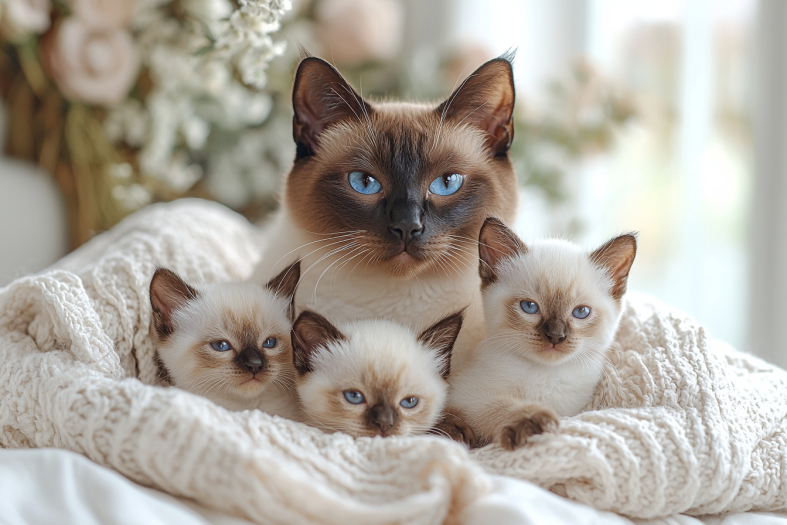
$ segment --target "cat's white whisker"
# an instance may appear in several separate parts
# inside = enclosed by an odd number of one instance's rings
[[[274,268],[278,266],[285,258],[294,253],[298,252],[304,248],[313,244],[318,243],[329,241],[352,236],[365,231],[366,230],[359,230],[355,231],[351,231],[331,236],[327,239],[320,239],[305,243],[293,249],[286,253],[277,260],[272,266]],[[307,256],[310,255],[315,252],[310,252]],[[316,234],[309,232],[314,235],[320,235]],[[305,256],[302,256],[301,258],[302,260]]]

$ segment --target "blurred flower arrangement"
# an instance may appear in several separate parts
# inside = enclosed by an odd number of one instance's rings
[[[400,0],[299,0],[293,8],[289,0],[0,0],[0,95],[8,105],[10,126],[7,154],[35,162],[55,177],[68,205],[72,246],[78,245],[111,226],[127,214],[151,202],[189,195],[216,199],[255,219],[276,206],[275,193],[294,156],[289,95],[298,52],[295,42],[332,61],[367,96],[383,95],[433,101],[445,97],[462,71],[466,74],[488,57],[480,50],[439,53],[430,48],[401,53],[405,17]],[[515,121],[517,138],[512,154],[525,184],[539,187],[552,199],[562,198],[568,164],[585,154],[610,147],[616,129],[633,115],[633,105],[586,65],[578,65],[569,83],[553,86],[555,104],[538,112],[519,102]]]

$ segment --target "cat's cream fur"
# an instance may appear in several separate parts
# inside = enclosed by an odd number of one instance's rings
[[[292,337],[296,370],[296,384],[306,422],[329,431],[342,431],[355,437],[421,434],[431,430],[441,415],[448,387],[446,379],[450,370],[451,350],[462,323],[462,314],[458,313],[443,319],[418,336],[411,330],[399,324],[381,320],[362,320],[334,326],[322,316],[305,310],[294,324]],[[365,400],[361,403],[352,405],[345,397],[345,391],[359,392]],[[402,399],[418,398],[417,404],[411,408],[402,407]]]
[[[490,218],[482,229],[480,237],[481,274],[484,284],[483,297],[488,337],[477,350],[469,367],[452,376],[449,405],[460,414],[481,441],[497,442],[508,448],[520,446],[531,435],[556,428],[559,416],[575,416],[589,402],[600,379],[618,327],[626,281],[636,250],[634,235],[619,236],[591,253],[567,241],[554,239],[526,245],[499,221]],[[572,316],[574,309],[582,306],[590,307],[590,315],[583,320]],[[525,313],[519,303],[524,300],[538,304],[538,313]]]
[[[180,388],[206,397],[229,410],[259,409],[270,414],[299,420],[299,410],[294,388],[294,372],[290,339],[292,307],[291,298],[299,276],[299,262],[288,268],[265,286],[245,283],[222,283],[197,286],[188,285],[175,274],[165,269],[158,269],[151,283],[151,301],[154,311],[158,355],[171,383]],[[232,349],[222,352],[216,351],[210,343],[226,341]],[[268,349],[262,345],[269,338],[276,338],[276,345]]]
[[[279,212],[268,226],[266,246],[251,281],[262,282],[281,269],[287,260],[295,257],[303,259],[303,276],[296,300],[297,310],[310,309],[328,313],[339,322],[380,317],[423,329],[425,320],[448,314],[461,305],[469,305],[465,324],[453,354],[456,368],[485,335],[477,271],[476,240],[482,222],[491,213],[512,221],[516,212],[518,189],[515,174],[506,153],[513,137],[514,81],[508,57],[489,61],[466,80],[442,105],[364,101],[331,66],[311,56],[303,60],[296,76],[293,99],[295,111],[294,132],[298,152],[295,163],[286,180]],[[348,174],[359,170],[376,178],[383,188],[376,194],[362,194],[350,188]],[[453,195],[432,194],[429,184],[442,175],[455,173],[464,177],[463,186]],[[417,217],[422,230],[407,243],[396,234],[398,216]]]

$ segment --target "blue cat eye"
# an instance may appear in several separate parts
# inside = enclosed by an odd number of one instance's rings
[[[413,408],[418,404],[419,398],[417,397],[409,397],[401,400],[400,405],[404,408],[409,409]]]
[[[267,348],[271,348],[275,347],[277,343],[277,339],[275,338],[267,338],[263,343],[262,347]]]
[[[434,194],[444,196],[452,195],[458,191],[462,186],[464,177],[459,174],[446,174],[437,178],[430,184],[429,191]]]
[[[215,350],[219,352],[226,352],[232,348],[228,341],[224,340],[214,341],[209,344]]]
[[[381,191],[382,187],[380,182],[370,175],[360,171],[355,171],[350,173],[348,178],[350,184],[353,189],[362,194],[368,195],[377,193]]]
[[[343,392],[345,398],[350,404],[357,405],[365,402],[364,396],[360,392],[352,390],[347,390]]]
[[[539,306],[534,302],[525,300],[520,302],[520,306],[525,313],[532,314],[536,314],[539,310]]]
[[[591,309],[586,306],[579,306],[573,310],[572,315],[576,318],[580,319],[584,319],[588,317],[591,313]]]

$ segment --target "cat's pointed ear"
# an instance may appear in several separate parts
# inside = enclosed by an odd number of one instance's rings
[[[346,119],[367,119],[374,109],[360,97],[333,66],[321,59],[308,55],[300,63],[296,74],[293,91],[293,137],[296,143],[296,159],[314,155],[318,149],[320,135],[327,127]]]
[[[155,328],[160,338],[164,339],[174,332],[172,317],[174,312],[182,308],[188,302],[198,297],[198,292],[184,281],[176,274],[167,268],[157,268],[150,283],[150,300],[152,308]]]
[[[590,254],[589,258],[593,263],[607,271],[613,282],[611,294],[615,299],[619,299],[625,294],[627,287],[627,281],[630,269],[634,261],[637,249],[636,234],[632,233],[628,233],[612,239]]]
[[[324,317],[314,312],[307,310],[301,313],[293,325],[291,335],[294,365],[298,373],[302,375],[313,371],[313,359],[317,349],[325,346],[329,343],[345,340],[345,336],[332,324]]]
[[[515,99],[515,92],[512,65],[514,53],[509,53],[485,63],[466,79],[436,110],[442,121],[448,120],[473,126],[481,130],[486,138],[486,143],[493,157],[506,155],[514,136],[513,114]]]
[[[291,322],[294,317],[294,302],[296,289],[300,279],[301,269],[301,261],[299,260],[286,268],[281,272],[270,280],[265,286],[269,290],[279,297],[289,300],[289,307],[288,316]]]
[[[504,260],[527,252],[527,247],[512,230],[507,227],[502,221],[494,217],[490,217],[485,220],[479,234],[479,272],[483,288],[497,281],[500,263]]]
[[[419,341],[429,348],[435,351],[438,358],[442,360],[441,376],[446,379],[450,373],[450,364],[453,347],[461,329],[463,323],[465,308],[462,309],[442,319],[425,330],[419,337]]]

